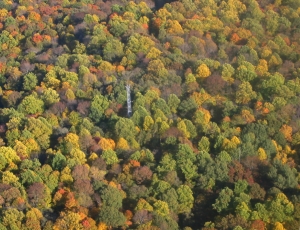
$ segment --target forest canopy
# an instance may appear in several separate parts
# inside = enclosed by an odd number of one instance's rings
[[[300,154],[300,2],[296,0],[194,0],[163,1],[141,0],[132,1],[120,0],[22,0],[16,1],[2,0],[0,6],[0,229],[67,229],[155,229],[168,230],[185,229],[212,230],[216,229],[245,230],[283,229],[298,230],[300,225]],[[132,104],[132,114],[128,114],[128,99]],[[129,95],[125,86],[130,86]]]

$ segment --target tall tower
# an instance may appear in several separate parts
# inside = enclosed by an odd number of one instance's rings
[[[131,101],[130,89],[130,85],[128,84],[126,85],[127,97],[127,112],[129,118],[132,114]]]

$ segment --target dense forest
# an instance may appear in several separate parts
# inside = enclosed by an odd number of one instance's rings
[[[51,230],[99,229],[194,230],[299,230],[300,223],[300,0],[181,0],[175,1],[77,0],[0,0],[0,230]],[[133,114],[128,114],[127,95],[131,97]],[[130,86],[130,96],[126,91],[126,85]]]

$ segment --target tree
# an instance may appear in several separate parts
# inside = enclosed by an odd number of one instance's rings
[[[236,102],[240,104],[246,104],[250,102],[251,100],[256,98],[256,92],[252,90],[252,87],[250,83],[248,82],[244,82],[239,85],[238,90],[236,93]]]
[[[180,103],[180,99],[174,94],[170,94],[168,97],[167,103],[169,107],[171,112],[174,113],[178,112],[177,111],[177,109]]]
[[[1,157],[5,158],[4,159],[4,162],[8,163],[13,163],[11,162],[18,163],[20,162],[20,158],[17,154],[15,150],[10,147],[6,147],[2,146],[1,148],[0,146],[0,153]],[[3,166],[7,165],[4,163]]]
[[[42,182],[42,180],[39,175],[35,172],[29,169],[25,170],[21,173],[20,178],[21,178],[21,182],[24,186],[28,186],[34,183]]]
[[[156,60],[151,60],[148,65],[147,70],[150,74],[151,73],[156,81],[159,82],[162,80],[160,79],[165,79],[167,77],[168,73],[167,69],[165,67],[163,62],[159,59],[154,59]]]
[[[129,150],[129,146],[127,141],[125,141],[127,140],[121,137],[117,143],[116,145],[116,149],[125,150]]]
[[[112,207],[106,206],[105,206],[100,210],[99,219],[100,221],[105,223],[107,225],[114,228],[125,225],[126,219],[126,217],[117,209]]]
[[[178,200],[178,213],[187,213],[191,212],[192,206],[193,208],[194,199],[192,190],[186,185],[180,185],[178,189],[177,188]]]
[[[115,146],[115,142],[111,139],[103,138],[101,138],[98,144],[102,150],[114,150]]]
[[[40,230],[41,228],[40,222],[43,216],[40,210],[36,208],[31,208],[26,214],[26,227],[30,229],[36,230]]]
[[[98,122],[104,117],[105,111],[108,107],[109,106],[109,102],[104,96],[100,95],[96,95],[93,99],[91,103],[89,115],[89,117],[95,121],[96,122]]]
[[[120,191],[116,188],[109,186],[107,186],[107,187],[100,191],[101,198],[104,206],[107,206],[112,208],[119,209],[122,207],[122,195]]]
[[[27,191],[29,203],[34,207],[36,207],[40,209],[45,209],[50,207],[51,197],[50,190],[42,183],[34,183],[28,187]]]
[[[78,164],[84,164],[86,162],[86,158],[85,153],[80,150],[81,149],[74,148],[70,151],[69,156],[69,158],[67,158],[67,165],[71,167],[72,167]]]
[[[269,168],[268,177],[271,179],[275,186],[282,189],[291,188],[295,188],[297,185],[297,171],[293,168],[286,164],[284,164],[279,160],[275,160],[272,166]]]
[[[211,75],[211,74],[210,70],[206,64],[201,64],[197,69],[197,71],[196,71],[199,77],[202,78],[206,78]]]
[[[152,217],[152,215],[146,210],[140,210],[136,211],[136,212],[133,217],[133,220],[135,224],[140,225],[144,224],[150,221],[151,221]]]
[[[196,160],[196,156],[192,149],[186,144],[180,144],[178,147],[178,149],[176,155],[176,159],[178,168],[183,175],[186,180],[190,180],[195,177],[196,177],[197,173],[197,168],[194,164],[195,160]]]
[[[21,225],[23,218],[24,220],[24,215],[22,211],[18,211],[18,210],[14,208],[10,208],[10,209],[5,210],[2,215],[2,224],[10,229],[20,229],[22,228]]]
[[[111,62],[117,59],[120,59],[124,54],[123,50],[124,48],[124,44],[118,40],[116,39],[109,39],[107,43],[104,46],[103,50],[103,54],[104,60],[107,60]]]
[[[110,149],[103,151],[102,155],[101,155],[102,157],[105,161],[107,165],[112,165],[118,162],[119,162],[119,160],[116,154],[116,152]]]
[[[153,173],[152,173],[151,169],[147,166],[141,166],[143,167],[136,168],[133,173],[133,178],[136,180],[137,184],[141,184],[146,181],[146,182],[151,180],[152,176]]]
[[[38,98],[36,93],[32,93],[31,95],[25,97],[21,102],[18,107],[18,109],[21,113],[28,114],[32,114],[43,113],[44,109],[44,102]]]
[[[41,97],[41,98],[44,102],[46,106],[51,106],[51,105],[56,103],[59,102],[60,98],[58,94],[54,89],[49,88],[45,90],[44,91]]]
[[[163,201],[159,200],[158,200],[153,204],[154,212],[157,214],[161,216],[165,216],[169,215],[169,213],[170,211],[167,203]]]
[[[214,209],[216,209],[219,213],[227,209],[228,209],[231,199],[233,196],[233,191],[227,187],[225,187],[225,188],[221,190],[217,199],[216,198],[216,202],[212,205]]]
[[[38,118],[38,119],[31,117],[27,120],[25,127],[31,133],[38,144],[42,149],[46,149],[49,147],[50,143],[50,136],[52,133],[52,126],[45,118],[41,117]]]
[[[119,118],[115,125],[115,132],[117,137],[121,138],[121,137],[125,139],[130,142],[130,139],[135,137],[136,131],[135,126],[132,120],[127,118]]]
[[[294,211],[294,205],[288,199],[285,194],[281,193],[278,193],[272,200],[268,201],[266,207],[269,212],[270,217],[272,222],[279,222],[281,223],[285,221],[290,220],[293,218],[292,215]]]
[[[83,227],[81,223],[80,224],[81,217],[79,213],[71,212],[73,211],[68,211],[66,212],[61,212],[59,216],[54,224],[53,229],[56,230],[61,229],[65,230],[70,229],[82,229]]]
[[[207,151],[205,152],[209,153],[210,147],[210,143],[209,138],[208,138],[205,136],[201,137],[201,138],[198,144],[198,150],[201,151]]]
[[[180,24],[177,20],[172,20],[168,19],[165,26],[166,26],[166,29],[167,33],[171,34],[178,35],[184,34],[184,32]]]
[[[252,200],[253,199],[264,200],[266,193],[266,191],[262,188],[261,188],[259,184],[255,183],[252,185],[251,186],[249,192],[249,194]]]
[[[35,74],[30,72],[31,73],[27,73],[24,77],[23,82],[23,89],[28,91],[33,90],[36,86],[38,82],[37,77]]]
[[[246,82],[248,82],[254,80],[257,76],[255,72],[255,68],[251,63],[244,61],[236,70],[236,72],[235,77],[240,80]]]
[[[154,122],[151,116],[146,116],[144,120],[143,127],[144,130],[146,131],[151,130],[151,129],[154,124]]]

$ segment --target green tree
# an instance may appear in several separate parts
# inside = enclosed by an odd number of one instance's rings
[[[180,103],[180,99],[174,94],[170,94],[168,97],[167,103],[169,107],[171,112],[175,114],[177,111],[177,109]]]
[[[21,224],[25,216],[22,211],[19,211],[15,208],[9,208],[11,209],[4,210],[2,216],[2,221],[1,221],[3,225],[7,227],[9,229],[20,229],[22,228]]]
[[[28,91],[33,90],[36,86],[38,82],[37,77],[34,73],[28,73],[24,76],[23,83],[23,89]]]
[[[124,44],[118,40],[116,39],[110,39],[104,46],[103,50],[103,54],[104,60],[110,61],[111,62],[117,59],[120,59],[124,54],[123,50],[124,48]]]
[[[51,88],[49,88],[45,90],[44,91],[41,97],[41,98],[44,102],[46,106],[49,106],[57,102],[59,102],[60,98],[58,93],[53,89]]]
[[[128,141],[135,136],[136,132],[135,126],[132,120],[127,118],[119,118],[115,125],[115,132],[117,137],[120,138],[122,137]]]
[[[96,122],[99,122],[104,116],[105,111],[109,106],[109,101],[104,96],[100,95],[96,95],[93,99],[91,103],[89,114],[89,117]]]
[[[191,188],[186,185],[180,185],[178,189],[177,188],[178,200],[178,204],[179,204],[178,208],[178,212],[181,213],[187,213],[191,212],[191,210],[193,206],[194,200],[193,193],[191,189]]]
[[[229,208],[229,205],[234,194],[232,190],[227,187],[225,187],[225,188],[221,190],[217,199],[216,198],[216,202],[212,205],[214,209],[216,209],[219,213]]]
[[[54,169],[61,171],[66,165],[66,157],[64,155],[59,152],[55,154],[52,160],[52,163],[51,164]]]
[[[17,154],[15,150],[10,147],[6,147],[2,146],[1,148],[0,146],[0,154],[4,161],[3,163],[4,168],[6,164],[4,162],[9,163],[19,163],[21,161],[20,158]]]
[[[38,118],[38,119],[31,117],[32,118],[28,118],[28,119],[25,126],[26,129],[25,130],[27,130],[32,134],[34,138],[42,149],[46,149],[49,147],[50,143],[50,136],[52,133],[52,125],[48,123],[48,122],[45,118],[41,117]],[[23,132],[24,135],[24,130]]]
[[[167,203],[163,201],[159,200],[158,200],[153,204],[154,212],[157,214],[161,216],[165,216],[169,215],[169,213],[170,211]]]
[[[236,102],[240,104],[246,104],[250,102],[251,100],[256,98],[256,92],[252,90],[252,87],[250,83],[248,82],[244,82],[240,84],[238,89],[236,93]]]
[[[103,222],[107,225],[111,227],[116,228],[125,225],[126,219],[124,215],[118,209],[111,207],[107,206],[103,206],[105,207],[101,208],[99,216],[99,221]]]
[[[294,212],[294,207],[293,203],[289,201],[285,194],[281,193],[278,193],[275,197],[275,198],[267,202],[266,206],[270,216],[272,222],[281,222],[281,223],[285,221],[290,220],[294,217],[292,215]]]
[[[101,155],[102,157],[105,161],[107,165],[112,165],[119,162],[119,160],[117,156],[116,152],[110,149],[103,151],[102,155]]]
[[[21,111],[19,112],[29,115],[27,114],[32,114],[43,113],[44,109],[44,102],[40,99],[38,97],[36,93],[35,92],[30,95],[25,97],[21,102],[18,107],[18,111]]]

